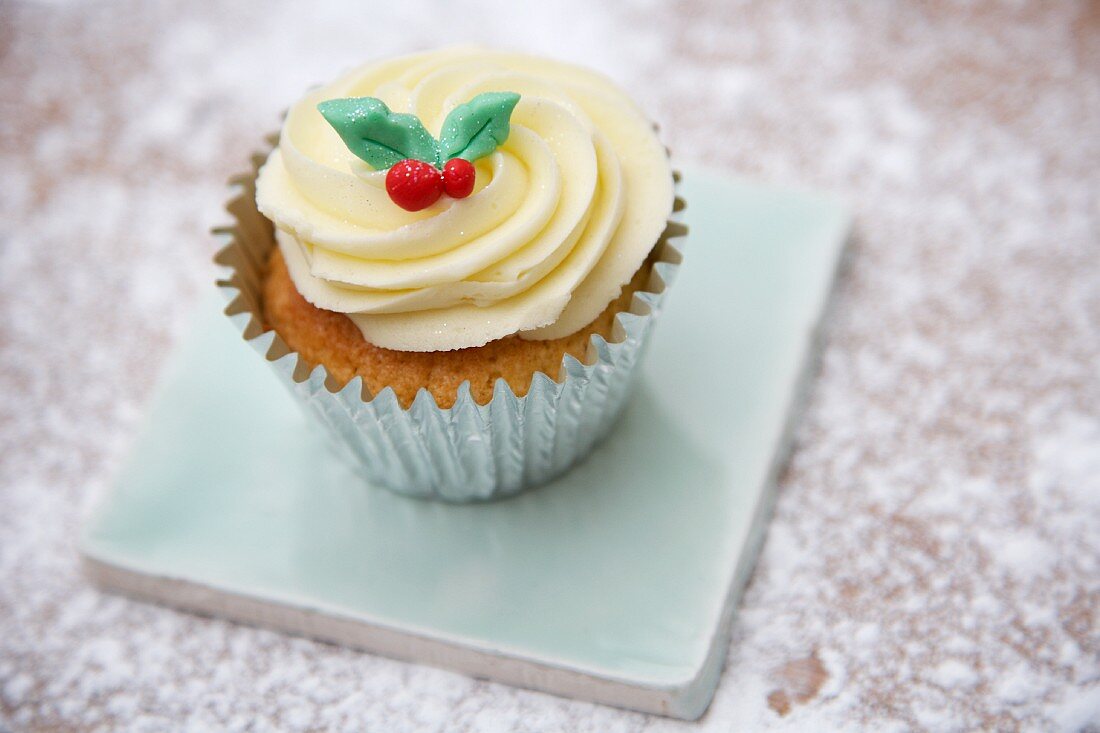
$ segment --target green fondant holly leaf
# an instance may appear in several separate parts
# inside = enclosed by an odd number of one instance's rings
[[[444,161],[457,157],[472,162],[491,153],[508,139],[510,131],[509,119],[521,95],[511,92],[490,92],[479,94],[468,102],[457,107],[447,116],[442,126],[440,138],[440,150]]]
[[[417,117],[411,114],[392,113],[385,103],[374,97],[360,97],[327,100],[317,105],[318,110],[337,132],[352,153],[376,170],[384,170],[405,159],[417,159],[438,167],[440,163],[439,145]]]

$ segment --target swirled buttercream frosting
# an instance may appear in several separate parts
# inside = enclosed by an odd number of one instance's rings
[[[607,78],[577,66],[536,57],[474,48],[456,48],[408,56],[365,65],[306,95],[289,110],[278,144],[259,173],[257,207],[276,225],[276,238],[296,288],[313,306],[347,314],[372,345],[403,351],[438,351],[477,346],[515,333],[526,339],[550,339],[568,335],[586,326],[619,294],[659,239],[673,205],[673,183],[668,157],[651,124],[629,98]],[[394,111],[415,114],[436,137],[449,111],[480,94],[499,90],[520,94],[505,143],[475,162],[476,180],[472,194],[460,200],[444,196],[427,208],[412,213],[397,206],[386,193],[385,171],[374,170],[354,155],[317,109],[318,103],[335,98],[376,97]]]

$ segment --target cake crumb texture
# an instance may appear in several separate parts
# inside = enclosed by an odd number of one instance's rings
[[[629,309],[633,293],[645,284],[650,268],[647,261],[618,297],[588,326],[568,336],[552,340],[534,341],[511,336],[477,347],[438,352],[409,352],[386,349],[370,344],[347,315],[318,308],[307,301],[296,289],[281,253],[276,246],[270,255],[263,290],[263,314],[266,328],[275,330],[291,348],[313,364],[322,364],[341,385],[360,375],[373,395],[387,387],[392,387],[403,407],[410,406],[420,388],[427,388],[441,408],[452,407],[462,382],[469,380],[472,396],[483,405],[491,399],[495,380],[504,378],[517,396],[526,395],[535,372],[542,372],[556,379],[566,353],[584,362],[589,340],[594,333],[610,339],[615,314]]]

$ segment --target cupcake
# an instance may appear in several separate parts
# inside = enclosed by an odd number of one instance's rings
[[[626,401],[639,357],[680,257],[669,239],[686,231],[670,218],[681,208],[667,154],[648,119],[614,83],[599,74],[559,61],[478,48],[454,48],[370,63],[308,93],[290,108],[273,150],[254,156],[255,170],[234,180],[243,190],[227,207],[237,221],[218,260],[233,270],[222,284],[235,292],[227,310],[303,404],[329,430],[331,441],[371,482],[414,496],[460,501],[497,498],[549,480],[579,461],[607,434]]]

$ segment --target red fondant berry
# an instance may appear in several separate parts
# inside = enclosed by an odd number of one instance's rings
[[[444,181],[441,172],[429,163],[413,159],[406,159],[397,163],[390,168],[386,176],[386,189],[392,201],[407,211],[419,211],[432,205],[440,198],[444,189]]]
[[[463,158],[454,158],[446,162],[443,171],[443,183],[445,192],[450,196],[457,199],[464,198],[470,195],[474,187],[476,172],[473,164]]]

